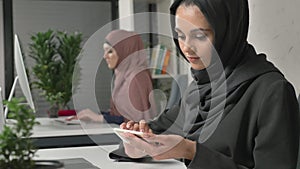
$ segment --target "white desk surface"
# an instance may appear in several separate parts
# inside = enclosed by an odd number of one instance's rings
[[[36,125],[33,130],[33,135],[31,136],[35,138],[42,137],[63,136],[81,135],[96,134],[106,134],[113,133],[113,129],[111,128],[118,127],[120,126],[114,124],[100,123],[95,123],[91,122],[87,123],[85,122],[81,122],[80,125],[68,125],[58,122],[55,121],[55,118],[49,118],[45,117],[47,118],[37,118],[37,121],[40,122],[40,125]],[[67,118],[65,117],[60,117],[63,118]]]
[[[37,151],[37,156],[39,156],[34,159],[41,160],[55,160],[73,158],[83,158],[85,159],[94,165],[102,169],[111,169],[115,168],[126,169],[130,169],[134,168],[139,169],[182,169],[186,168],[183,163],[176,160],[166,160],[149,162],[145,163],[123,162],[116,162],[108,157],[108,153],[113,150],[117,148],[117,145],[111,145],[109,146],[100,146],[78,147],[65,148],[45,149],[41,149]]]
[[[176,160],[170,160],[156,161],[144,163],[124,162],[116,162],[108,157],[108,153],[113,150],[117,148],[118,145],[110,145],[106,146],[92,146],[76,147],[62,148],[42,149],[38,150],[35,159],[46,160],[55,160],[73,158],[83,158],[87,160],[96,166],[102,169],[110,169],[115,168],[130,169],[134,168],[139,169],[171,169],[181,169],[186,168],[184,164]],[[120,127],[117,125],[112,125],[104,123],[81,123],[81,125],[66,125],[55,121],[51,118],[36,118],[42,124],[35,126],[32,137],[41,137],[64,136],[80,135],[95,134],[102,134],[113,133],[112,127]]]

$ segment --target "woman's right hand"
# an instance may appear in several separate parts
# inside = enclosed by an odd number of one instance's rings
[[[146,134],[152,134],[152,130],[149,127],[145,120],[141,120],[140,122],[136,122],[132,121],[122,123],[120,126],[121,129],[131,130],[144,132]],[[128,143],[124,142],[123,143],[125,150],[125,152],[129,157],[134,158],[139,158],[143,157],[147,155],[144,151],[136,148],[132,145]],[[133,138],[137,136],[132,135],[134,134],[129,134],[129,133],[125,135],[128,137],[132,137],[132,139],[139,139],[137,138]]]
[[[138,131],[146,133],[152,133],[152,131],[149,127],[145,120],[142,120],[138,122],[131,121],[125,122],[120,125],[120,128],[123,129]]]
[[[77,114],[77,119],[87,121],[102,122],[103,122],[103,116],[96,113],[89,109],[85,109],[81,111]]]

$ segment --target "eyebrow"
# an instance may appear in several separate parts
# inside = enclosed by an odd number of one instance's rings
[[[110,46],[112,46],[106,39],[105,43],[106,43]]]
[[[103,43],[103,45],[106,44],[109,46],[104,48],[109,48],[109,49],[113,48],[110,43],[106,41],[106,42]],[[105,47],[103,46],[102,46],[103,48]]]
[[[211,29],[199,28],[195,28],[197,29],[194,29],[190,31],[191,33],[199,31],[208,32],[206,31],[211,31]],[[182,32],[179,28],[175,28],[175,31],[181,32],[182,34]]]

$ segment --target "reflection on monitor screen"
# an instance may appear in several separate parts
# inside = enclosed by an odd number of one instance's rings
[[[23,93],[25,97],[28,104],[33,110],[35,113],[35,108],[31,93],[31,91],[29,85],[27,74],[26,72],[24,63],[19,42],[18,37],[19,36],[15,35],[14,44],[14,59],[16,71],[17,76],[15,78],[10,94],[8,100],[9,101],[12,99],[15,89],[17,81],[19,81],[20,86]],[[7,117],[8,110],[6,106],[5,113],[5,117]]]

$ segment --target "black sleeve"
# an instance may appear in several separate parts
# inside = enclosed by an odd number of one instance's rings
[[[112,115],[108,112],[101,112],[101,114],[102,114],[104,118],[107,123],[114,123],[119,125],[124,122],[124,117],[122,116],[118,116]]]
[[[255,145],[253,148],[253,157],[254,165],[253,169],[295,169],[297,162],[299,139],[299,110],[293,87],[286,81],[279,81],[269,86],[261,101],[259,113],[257,120],[257,134],[255,138]],[[188,168],[191,169],[250,169],[237,163],[225,155],[210,149],[199,143],[198,142],[196,153],[194,159],[189,163]]]

